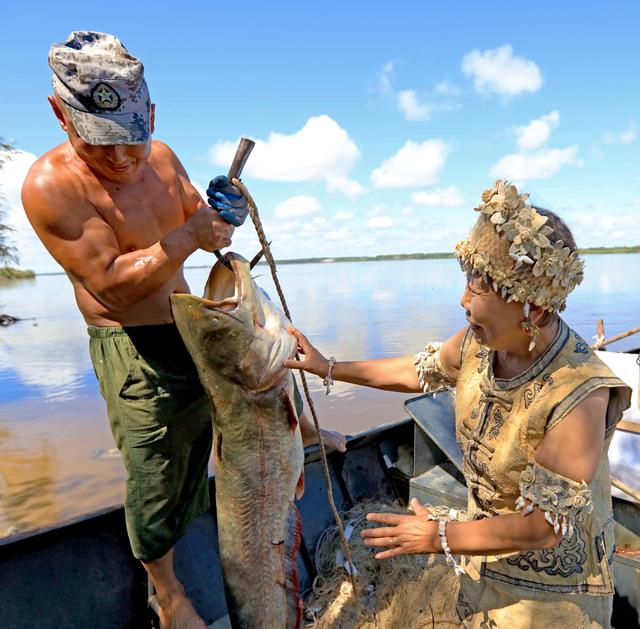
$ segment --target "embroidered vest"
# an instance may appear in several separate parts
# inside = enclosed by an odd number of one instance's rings
[[[614,549],[613,522],[607,452],[615,427],[628,403],[630,391],[590,349],[584,340],[560,320],[559,329],[554,340],[542,356],[525,372],[512,379],[496,379],[493,374],[494,352],[478,344],[468,331],[461,348],[461,366],[456,387],[456,435],[463,454],[463,469],[468,487],[468,518],[473,519],[515,512],[521,474],[534,455],[546,432],[559,423],[580,401],[597,388],[608,387],[610,392],[604,448],[597,472],[589,487],[592,491],[593,509],[555,548],[512,553],[508,555],[463,557],[462,563],[469,576],[491,578],[513,587],[560,593],[586,593],[608,595],[613,593],[611,562]]]

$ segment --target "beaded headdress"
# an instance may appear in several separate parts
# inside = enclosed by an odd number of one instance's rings
[[[551,243],[549,236],[553,230],[547,225],[548,217],[542,215],[527,203],[528,194],[519,194],[516,186],[499,179],[493,187],[485,190],[482,195],[482,203],[474,209],[481,214],[468,237],[455,246],[455,254],[465,272],[478,274],[507,300],[522,302],[528,310],[527,304],[534,304],[551,312],[564,310],[567,296],[583,278],[584,263],[577,251],[573,251],[560,240]]]

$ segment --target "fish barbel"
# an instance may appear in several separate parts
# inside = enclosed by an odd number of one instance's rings
[[[233,627],[275,629],[300,627],[302,609],[296,570],[296,557],[300,541],[300,517],[293,499],[302,495],[304,452],[294,403],[293,376],[282,364],[295,353],[297,342],[287,330],[288,320],[251,278],[249,262],[237,254],[227,253],[231,271],[218,261],[211,270],[203,298],[185,294],[171,295],[171,307],[176,324],[197,368],[200,379],[213,405],[215,481],[219,548],[230,617]]]

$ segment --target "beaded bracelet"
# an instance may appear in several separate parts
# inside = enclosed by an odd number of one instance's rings
[[[330,387],[334,384],[332,376],[332,370],[335,365],[337,361],[336,361],[335,357],[331,356],[328,362],[328,372],[326,376],[323,380],[323,384],[326,388],[326,395],[330,394]]]
[[[466,573],[458,564],[452,554],[446,536],[446,526],[449,521],[445,518],[439,518],[438,533],[447,565],[453,567],[455,573],[459,576]]]

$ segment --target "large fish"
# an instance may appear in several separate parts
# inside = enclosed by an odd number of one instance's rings
[[[300,540],[300,517],[293,501],[302,494],[304,453],[293,396],[293,377],[282,363],[295,353],[296,341],[286,329],[289,322],[251,278],[249,262],[235,254],[226,254],[232,270],[217,262],[211,270],[203,298],[185,294],[171,295],[171,307],[176,324],[197,367],[200,379],[216,410],[213,421],[216,500],[220,554],[229,611],[233,627],[275,629],[300,627],[302,608],[296,571],[296,557]]]

